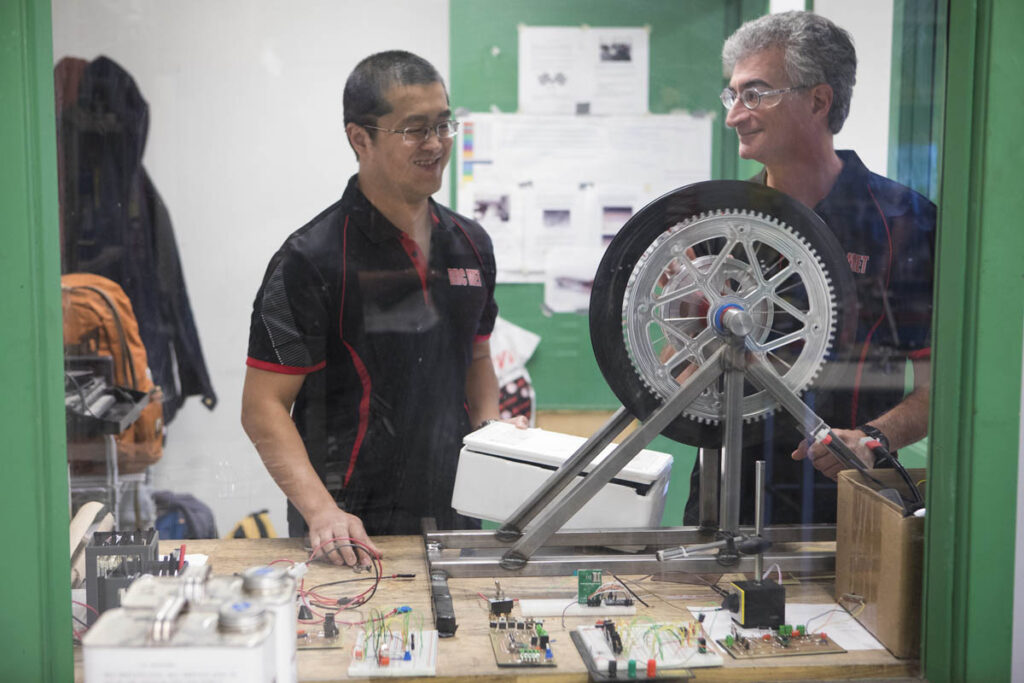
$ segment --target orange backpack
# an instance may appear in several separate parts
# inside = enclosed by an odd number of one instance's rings
[[[104,277],[87,272],[62,275],[63,333],[65,354],[110,356],[113,360],[115,385],[129,388],[149,395],[150,399],[135,422],[117,437],[118,468],[121,473],[137,473],[159,460],[163,453],[163,414],[160,389],[153,384],[148,365],[147,356],[129,298],[118,284]]]

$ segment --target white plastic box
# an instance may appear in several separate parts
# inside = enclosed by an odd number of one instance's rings
[[[585,442],[585,438],[538,429],[519,429],[507,423],[496,422],[467,435],[460,456],[451,506],[463,515],[503,523],[566,460]],[[564,525],[564,529],[648,528],[660,526],[671,473],[672,455],[643,449]],[[589,472],[616,447],[610,443],[584,471]],[[584,478],[578,475],[577,483]]]

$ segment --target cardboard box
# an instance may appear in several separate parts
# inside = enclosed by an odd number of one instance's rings
[[[865,605],[857,616],[858,621],[869,631],[896,657],[911,658],[919,656],[921,617],[921,596],[924,526],[924,517],[905,516],[901,506],[877,493],[878,486],[853,469],[840,472],[838,480],[837,538],[836,553],[836,600],[848,595],[862,596]],[[906,487],[896,470],[871,470],[872,475],[882,483],[907,494]],[[913,469],[908,472],[915,483],[925,479],[926,470]],[[849,598],[841,602],[857,614]]]

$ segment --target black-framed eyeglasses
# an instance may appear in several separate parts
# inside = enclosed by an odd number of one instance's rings
[[[427,141],[432,133],[440,139],[450,139],[456,136],[460,127],[460,122],[453,120],[446,120],[430,126],[411,127],[402,129],[389,129],[366,124],[359,124],[366,128],[389,133],[402,135],[403,142],[410,145],[417,145]]]
[[[723,105],[727,110],[731,110],[738,99],[749,110],[754,110],[764,102],[766,108],[775,107],[781,100],[781,96],[786,93],[805,89],[811,86],[803,85],[788,88],[769,90],[760,90],[754,87],[747,88],[739,93],[729,87],[724,88],[720,95],[720,99]]]

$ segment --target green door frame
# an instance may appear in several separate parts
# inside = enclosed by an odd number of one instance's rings
[[[0,519],[6,520],[3,537],[9,552],[0,593],[0,641],[5,646],[0,661],[0,681],[67,681],[72,679],[71,623],[69,603],[68,489],[63,399],[59,245],[50,5],[48,0],[11,0],[0,3],[0,152],[0,225],[4,226],[0,260],[0,318],[5,329],[0,335],[0,433],[5,441],[4,476],[0,480]]]
[[[1021,162],[1019,126],[1024,67],[1019,35],[1024,27],[1024,3],[1007,0],[954,0],[950,3],[947,76],[934,330],[933,385],[925,562],[923,660],[925,673],[932,682],[1010,680],[1013,624],[1014,546],[1017,497],[1024,283],[1024,231],[1021,227],[1022,196],[1016,180]]]
[[[1013,512],[1016,508],[1017,450],[1020,411],[1024,232],[1019,227],[1021,192],[1012,186],[1019,163],[1019,93],[1024,91],[1024,60],[1016,46],[1024,23],[1024,3],[996,0],[950,0],[947,80],[936,301],[931,453],[925,569],[924,672],[931,681],[1009,680],[1011,662],[1013,559]],[[0,401],[0,423],[8,448],[5,477],[0,482],[0,512],[7,521],[7,547],[19,550],[0,592],[0,632],[6,656],[0,659],[0,680],[70,681],[72,658],[68,596],[67,484],[61,381],[61,341],[50,0],[10,0],[0,5],[0,208],[5,241],[0,254],[0,318],[6,322],[0,338],[0,363],[5,391]]]

